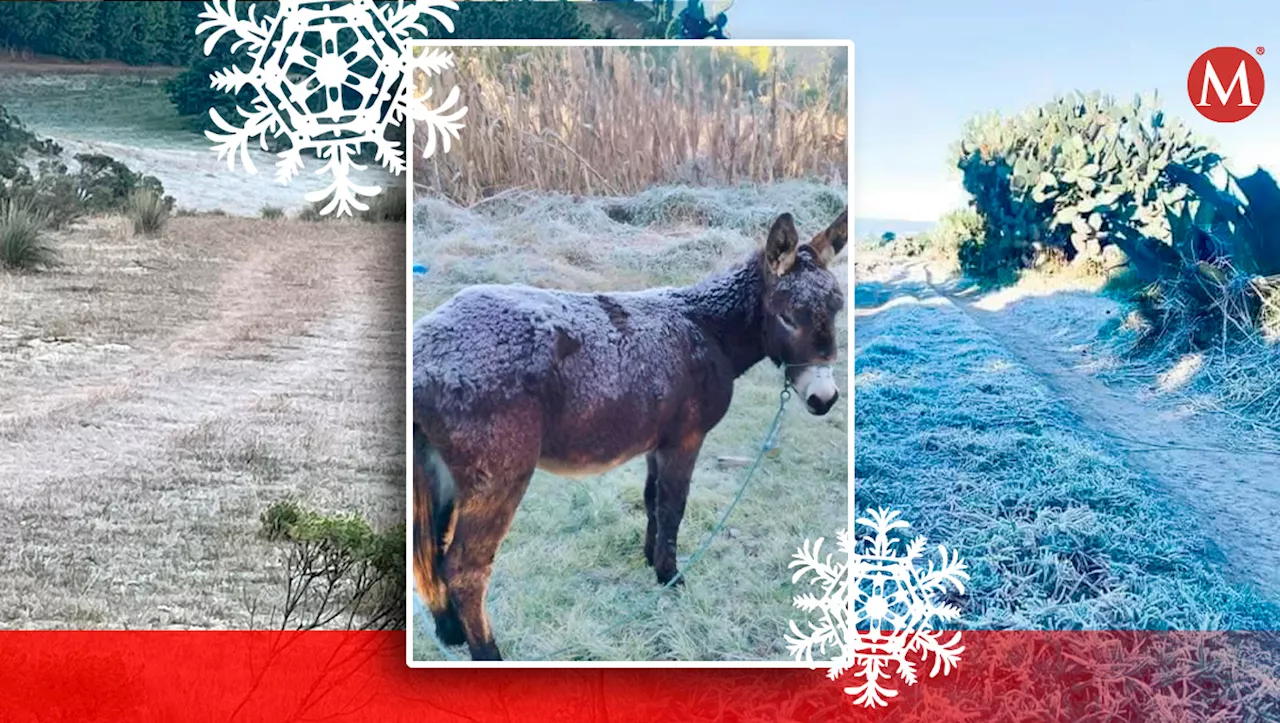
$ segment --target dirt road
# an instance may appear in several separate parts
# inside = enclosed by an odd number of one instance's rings
[[[1155,395],[1133,379],[1103,382],[1123,375],[1099,373],[1107,361],[1091,344],[1100,326],[1118,309],[1109,300],[1087,291],[1030,292],[1024,287],[984,296],[932,281],[923,266],[889,262],[859,262],[856,281],[857,379],[857,496],[859,507],[889,505],[918,521],[916,531],[964,551],[975,572],[962,616],[967,626],[1004,628],[1166,628],[1274,627],[1280,592],[1280,540],[1275,521],[1280,507],[1279,440],[1207,412],[1192,413],[1176,394]]]
[[[257,538],[258,515],[272,502],[290,496],[319,509],[362,512],[380,524],[399,520],[402,513],[403,297],[402,228],[390,224],[268,222],[206,216],[173,219],[161,239],[133,238],[120,219],[94,219],[58,237],[65,266],[44,274],[0,275],[0,577],[0,627],[238,627],[266,623],[281,594],[281,568],[276,549]]]
[[[1158,399],[1150,387],[1134,382],[1105,382],[1093,372],[1109,363],[1092,348],[1099,327],[1120,309],[1109,299],[1077,291],[1040,295],[1023,295],[1016,289],[985,296],[969,296],[952,285],[934,286],[1005,346],[1080,420],[1081,434],[1109,439],[1129,468],[1155,481],[1193,509],[1226,558],[1271,600],[1280,600],[1280,437],[1245,427],[1226,415],[1193,408],[1186,400],[1173,396]]]
[[[1241,425],[1232,417],[1196,408],[1180,393],[1156,393],[1156,384],[1143,384],[1136,376],[1102,372],[1115,363],[1094,341],[1102,324],[1120,311],[1113,301],[1087,290],[1011,288],[987,295],[936,281],[922,265],[885,264],[859,271],[859,385],[869,411],[859,408],[859,476],[869,469],[875,476],[883,457],[901,466],[885,482],[859,483],[859,495],[918,488],[920,480],[955,474],[959,482],[936,485],[942,496],[974,507],[974,525],[989,526],[976,544],[988,544],[1004,525],[1037,525],[1048,512],[1079,507],[1088,512],[1064,528],[1071,539],[1061,552],[1098,558],[1078,569],[1101,566],[1111,573],[1088,579],[1102,601],[1109,594],[1135,595],[1133,586],[1158,581],[1157,588],[1139,593],[1149,599],[1144,612],[1183,607],[1164,623],[1198,628],[1217,605],[1197,602],[1187,581],[1166,585],[1161,576],[1219,578],[1223,585],[1255,590],[1262,600],[1280,600],[1280,437]],[[877,419],[885,379],[906,379],[893,390],[892,405],[902,407],[902,389],[927,390],[949,408],[921,421],[918,429],[880,436],[889,425]],[[1021,575],[1059,576],[1060,551],[1028,531],[1028,555],[1042,554],[1055,560],[1021,563]],[[1116,568],[1128,569],[1135,582],[1116,586]],[[959,435],[955,450],[945,453],[952,433]],[[1137,569],[1116,561],[1143,558]],[[1062,603],[1055,595],[1046,595],[1046,605]]]

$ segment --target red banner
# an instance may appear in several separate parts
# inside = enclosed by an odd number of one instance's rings
[[[885,709],[856,708],[842,688],[857,681],[849,674],[838,684],[826,679],[822,670],[786,669],[410,669],[405,666],[402,633],[276,632],[0,632],[0,722],[21,723],[40,721],[379,721],[584,721],[654,723],[669,721],[917,721],[1192,720],[1280,720],[1280,654],[1276,633],[1133,633],[1105,632],[966,632],[961,666],[947,677],[927,678],[930,666],[920,665],[921,679],[912,687],[892,679],[884,683],[900,692]]]

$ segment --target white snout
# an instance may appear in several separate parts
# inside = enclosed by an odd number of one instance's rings
[[[839,398],[839,390],[836,384],[831,366],[825,365],[804,366],[794,382],[795,387],[804,401],[809,412],[815,415],[822,415],[827,413]]]

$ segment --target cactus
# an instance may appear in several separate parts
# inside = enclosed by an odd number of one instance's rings
[[[1186,189],[1174,208],[1167,209],[1166,218],[1170,231],[1168,244],[1152,238],[1138,241],[1134,248],[1147,257],[1159,256],[1159,263],[1136,266],[1141,278],[1150,284],[1151,291],[1143,300],[1142,311],[1154,328],[1169,328],[1175,324],[1169,319],[1175,316],[1195,345],[1203,345],[1235,330],[1246,331],[1265,325],[1268,312],[1274,314],[1280,295],[1280,189],[1270,174],[1261,170],[1241,179],[1226,173],[1226,188],[1220,188],[1206,175],[1177,162],[1164,169],[1168,181]]]
[[[1182,220],[1183,243],[1174,242],[1181,255],[1188,241],[1206,234],[1236,272],[1252,276],[1271,276],[1280,274],[1280,188],[1269,173],[1260,169],[1241,179],[1228,174],[1228,190],[1220,189],[1207,176],[1181,164],[1170,164],[1166,174],[1175,182],[1184,184],[1197,198],[1204,217]]]
[[[1156,98],[1136,98],[1128,105],[1095,93],[1062,97],[1012,117],[987,116],[970,122],[955,161],[965,175],[965,185],[986,224],[988,236],[981,244],[986,250],[970,259],[982,262],[965,268],[972,273],[989,273],[991,266],[1004,263],[1024,266],[1057,254],[1069,259],[1101,259],[1108,246],[1115,245],[1132,258],[1135,254],[1145,260],[1144,250],[1135,248],[1140,239],[1153,238],[1168,243],[1169,231],[1166,209],[1182,200],[1186,191],[1162,172],[1173,162],[1199,173],[1208,173],[1222,160],[1194,137],[1185,125],[1166,118],[1156,105]],[[1153,253],[1161,260],[1168,254]]]

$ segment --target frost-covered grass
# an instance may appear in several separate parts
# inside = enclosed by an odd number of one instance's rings
[[[417,199],[414,214],[414,262],[428,265],[431,271],[415,286],[415,306],[420,314],[468,285],[483,283],[521,283],[574,290],[621,290],[690,283],[709,271],[738,261],[763,241],[769,223],[782,211],[792,212],[802,236],[823,230],[846,205],[844,187],[802,181],[767,185],[747,185],[731,188],[661,186],[627,198],[584,197],[521,191],[501,193],[467,209],[433,196]]]
[[[599,477],[571,480],[537,472],[496,560],[489,603],[497,640],[507,659],[678,660],[785,659],[785,621],[793,615],[789,558],[804,539],[833,535],[847,525],[847,405],[842,401],[826,417],[812,417],[793,401],[783,423],[779,456],[767,458],[727,527],[689,576],[683,591],[662,594],[641,553],[645,519],[642,496],[645,469],[642,457]],[[689,283],[741,259],[764,240],[765,224],[783,210],[794,213],[802,235],[820,232],[843,207],[845,188],[814,184],[785,184],[714,189],[663,188],[623,200],[512,192],[466,210],[439,199],[419,198],[414,209],[414,261],[430,268],[414,285],[415,317],[429,310],[469,283],[525,283],[574,290],[621,290]],[[732,498],[745,472],[738,463],[719,464],[718,457],[752,458],[778,405],[781,373],[766,362],[739,379],[730,413],[708,437],[694,475],[679,547],[682,562],[702,542]],[[414,620],[415,652],[422,659],[438,658],[430,616],[420,609]],[[661,211],[674,207],[694,210],[692,216]],[[847,349],[847,324],[841,323],[841,349]],[[609,631],[606,627],[631,615],[637,618]],[[846,279],[843,260],[834,271]]]
[[[858,421],[856,483],[858,507],[892,506],[915,522],[914,531],[963,550],[971,566],[970,588],[963,604],[963,626],[981,629],[1261,629],[1277,627],[1280,615],[1248,586],[1235,581],[1201,523],[1165,491],[1123,464],[1102,436],[1089,433],[1041,381],[1022,366],[983,328],[923,285],[890,284],[861,279],[854,297],[860,311],[856,371]]]
[[[168,73],[157,69],[92,66],[72,72],[18,62],[0,66],[0,104],[40,137],[54,140],[63,148],[63,161],[74,168],[74,156],[83,153],[107,155],[128,165],[132,170],[159,178],[178,208],[199,212],[222,212],[237,216],[258,217],[263,206],[274,206],[293,216],[309,208],[304,194],[327,187],[331,178],[311,172],[321,167],[314,157],[307,161],[307,169],[286,186],[279,184],[271,170],[277,156],[254,148],[250,153],[259,172],[246,174],[238,162],[234,172],[211,151],[211,142],[186,119],[178,115],[163,89]],[[404,186],[373,162],[364,171],[353,171],[353,178],[362,185],[378,185],[386,190],[374,200],[385,208],[396,201],[387,199]]]
[[[0,74],[0,102],[10,113],[19,117],[27,127],[45,135],[91,141],[104,141],[143,148],[172,149],[208,149],[208,141],[177,114],[164,89],[167,76],[113,73],[41,73],[7,72]]]

